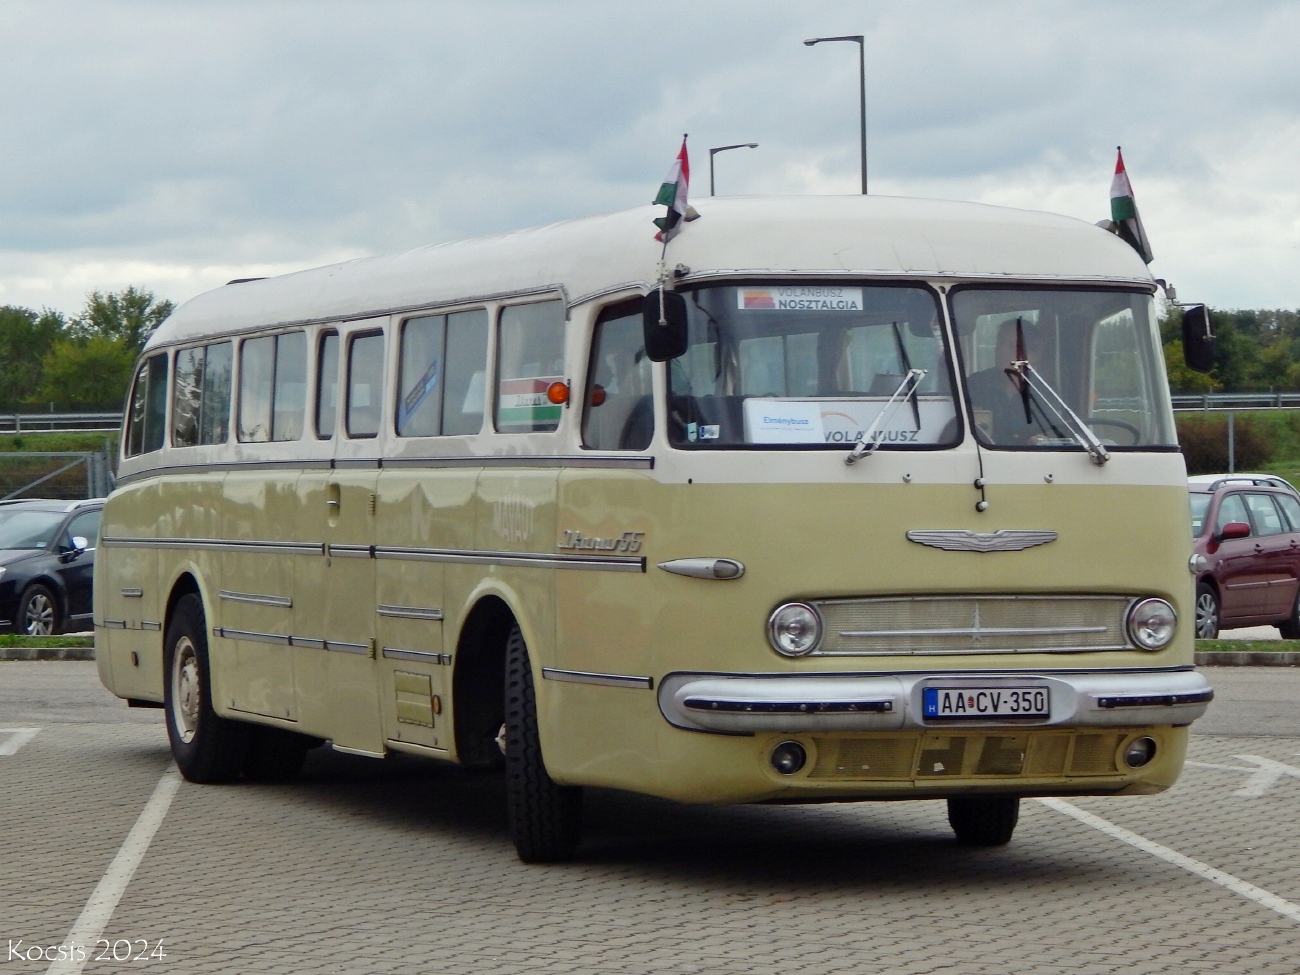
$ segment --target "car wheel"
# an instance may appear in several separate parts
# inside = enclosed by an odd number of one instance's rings
[[[1277,624],[1281,638],[1291,640],[1300,639],[1300,594],[1298,594],[1297,599],[1292,608],[1289,618]]]
[[[187,780],[200,783],[230,782],[238,777],[248,752],[252,727],[247,724],[226,719],[216,714],[212,706],[211,678],[204,611],[199,595],[189,593],[177,602],[166,636],[164,658],[164,709],[170,743],[177,766]]]
[[[1007,844],[1011,839],[1018,820],[1020,798],[1013,796],[962,796],[948,798],[948,819],[959,844],[969,846],[998,846]]]
[[[532,863],[565,861],[572,858],[581,834],[582,789],[557,785],[550,777],[543,760],[538,727],[536,697],[528,653],[519,627],[515,624],[507,640],[505,686],[505,743],[507,804],[511,835],[521,861]]]
[[[58,632],[60,623],[58,607],[54,594],[44,585],[34,584],[25,591],[21,599],[18,618],[20,628],[24,634],[34,636],[48,636]]]
[[[1197,585],[1196,600],[1196,639],[1216,639],[1219,634],[1220,617],[1218,596],[1214,589],[1207,584],[1201,583]]]

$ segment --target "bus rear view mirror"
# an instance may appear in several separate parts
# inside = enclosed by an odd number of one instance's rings
[[[685,354],[687,347],[687,310],[684,296],[679,293],[662,289],[650,292],[646,297],[643,309],[643,331],[646,354],[651,361],[660,362],[671,360]]]
[[[1215,361],[1215,337],[1212,330],[1207,305],[1193,305],[1183,309],[1182,330],[1184,357],[1187,367],[1195,371],[1205,373],[1211,370]]]

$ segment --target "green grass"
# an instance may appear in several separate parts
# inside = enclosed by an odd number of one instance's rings
[[[114,451],[118,437],[117,431],[86,433],[46,432],[0,435],[0,452],[32,451],[37,452],[87,452],[103,450],[106,440]]]
[[[74,636],[37,637],[18,634],[0,634],[0,649],[9,648],[38,648],[42,647],[67,648],[94,647],[94,637]]]
[[[1300,640],[1236,640],[1221,639],[1217,640],[1196,640],[1195,649],[1200,652],[1213,651],[1268,652],[1300,652]]]

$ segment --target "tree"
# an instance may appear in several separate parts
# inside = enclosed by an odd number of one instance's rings
[[[4,305],[0,310],[0,404],[8,408],[18,408],[37,401],[42,375],[42,360],[65,327],[66,322],[60,313],[46,309],[39,313],[26,308]]]
[[[131,285],[121,291],[105,293],[95,291],[89,294],[84,309],[69,322],[71,335],[80,338],[102,337],[121,340],[133,356],[140,351],[154,330],[171,314],[175,306],[170,300],[157,300],[152,292]]]
[[[125,340],[101,335],[85,338],[61,338],[54,343],[42,361],[43,378],[40,390],[41,401],[56,403],[66,409],[117,409],[122,407],[137,352],[128,346]]]

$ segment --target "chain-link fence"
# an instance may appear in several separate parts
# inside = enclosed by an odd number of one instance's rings
[[[0,500],[32,498],[77,500],[106,496],[113,488],[112,454],[107,445],[104,450],[89,452],[0,452]]]

